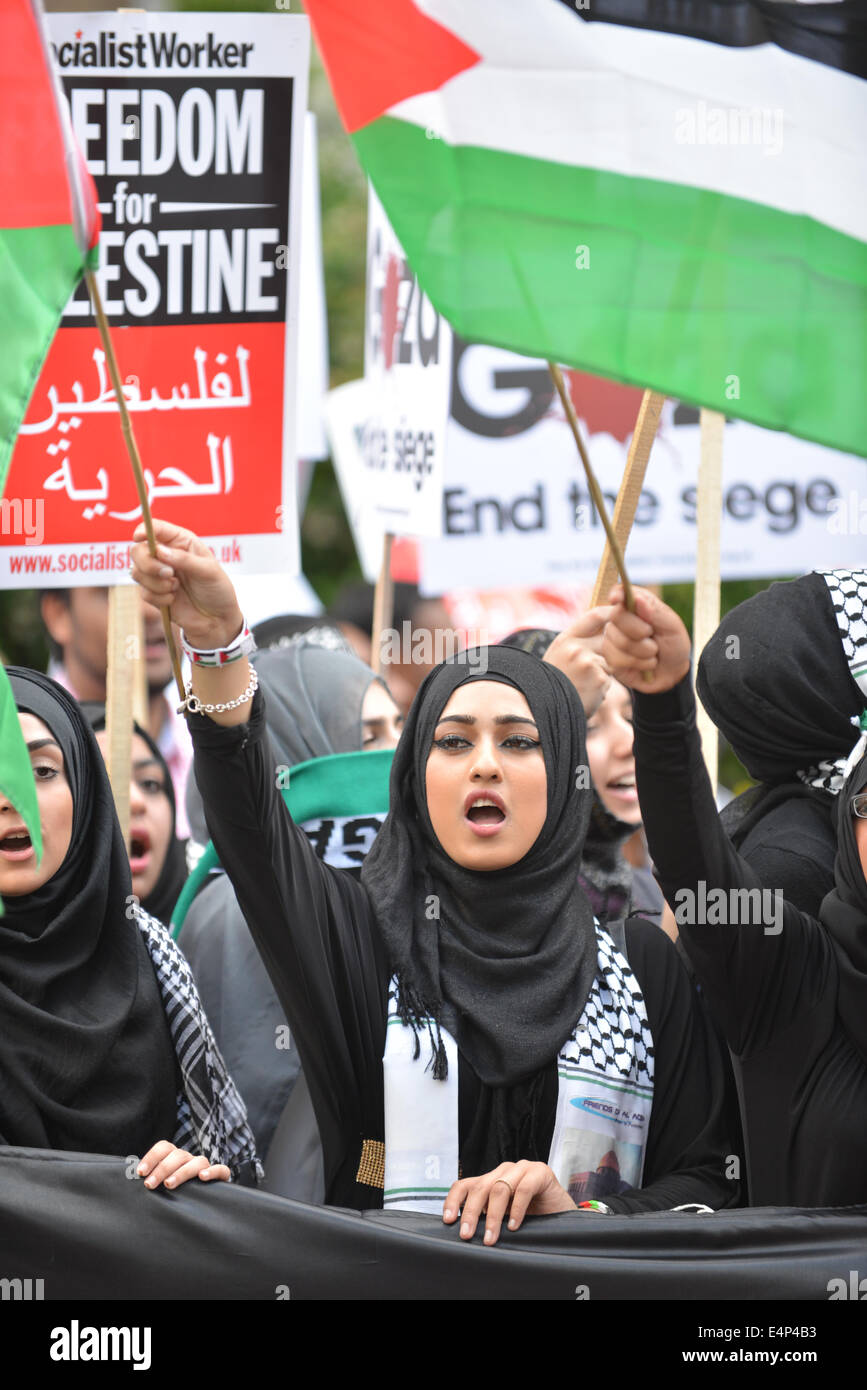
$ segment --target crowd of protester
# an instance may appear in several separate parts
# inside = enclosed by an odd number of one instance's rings
[[[146,604],[147,727],[135,725],[131,746],[129,839],[124,845],[104,764],[107,606],[105,590],[47,590],[41,609],[52,653],[48,674],[8,667],[36,783],[45,855],[39,863],[18,809],[0,797],[0,993],[4,1022],[0,1068],[0,1143],[140,1157],[146,1185],[235,1180],[313,1203],[427,1211],[491,1245],[531,1213],[720,1210],[740,1205],[822,1207],[864,1202],[867,1179],[867,571],[832,571],[772,585],[728,614],[698,662],[697,693],[756,784],[719,813],[697,735],[689,634],[661,598],[637,588],[632,612],[620,588],[561,633],[531,628],[423,669],[410,658],[381,677],[372,672],[366,599],[354,594],[323,619],[277,618],[249,633],[230,579],[194,534],[157,521],[158,557],[138,539],[132,570]],[[191,663],[187,713],[178,713],[159,609],[167,609]],[[445,609],[399,593],[410,627],[447,622]],[[600,1098],[589,1123],[586,1094]]]

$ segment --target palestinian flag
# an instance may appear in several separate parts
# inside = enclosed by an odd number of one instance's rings
[[[345,125],[424,290],[461,335],[631,383],[855,453],[867,453],[867,218],[863,154],[867,117],[867,18],[860,0],[813,4],[763,0],[376,0],[305,0]]]
[[[38,0],[3,0],[0,16],[0,346],[0,494],[1,498],[16,435],[64,308],[87,264],[95,266],[100,222],[95,187],[74,142],[68,110],[49,53]]]

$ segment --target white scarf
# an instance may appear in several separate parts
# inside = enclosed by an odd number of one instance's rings
[[[585,1006],[558,1059],[558,1105],[548,1165],[576,1203],[641,1185],[653,1092],[653,1044],[643,995],[628,962],[597,922],[597,973]],[[385,1101],[385,1207],[441,1214],[445,1197],[459,1173],[458,1052],[454,1038],[441,1027],[448,1060],[447,1080],[435,1081],[425,1066],[423,1053],[414,1059],[415,1039],[412,1029],[403,1025],[396,1011],[396,983],[392,981],[383,1061]]]

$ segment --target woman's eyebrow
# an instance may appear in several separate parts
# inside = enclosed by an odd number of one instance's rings
[[[58,751],[62,751],[56,741],[50,738],[45,738],[28,741],[27,748],[30,753],[46,747],[55,747]]]
[[[514,724],[526,724],[537,729],[535,721],[525,716],[509,715],[496,715],[493,721],[495,725]],[[442,716],[438,723],[453,721],[471,725],[477,722],[476,717],[471,715],[453,714]]]
[[[134,770],[136,770],[151,766],[157,767],[162,772],[162,766],[156,758],[151,757],[145,759],[134,761],[132,766]]]

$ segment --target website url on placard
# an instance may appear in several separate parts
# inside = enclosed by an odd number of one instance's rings
[[[10,575],[67,575],[81,573],[106,573],[126,570],[130,567],[131,549],[128,545],[118,546],[107,545],[99,547],[95,546],[86,551],[77,549],[53,554],[37,553],[9,554],[8,561]],[[215,553],[221,564],[236,563],[242,561],[242,548],[238,539],[220,544]]]

